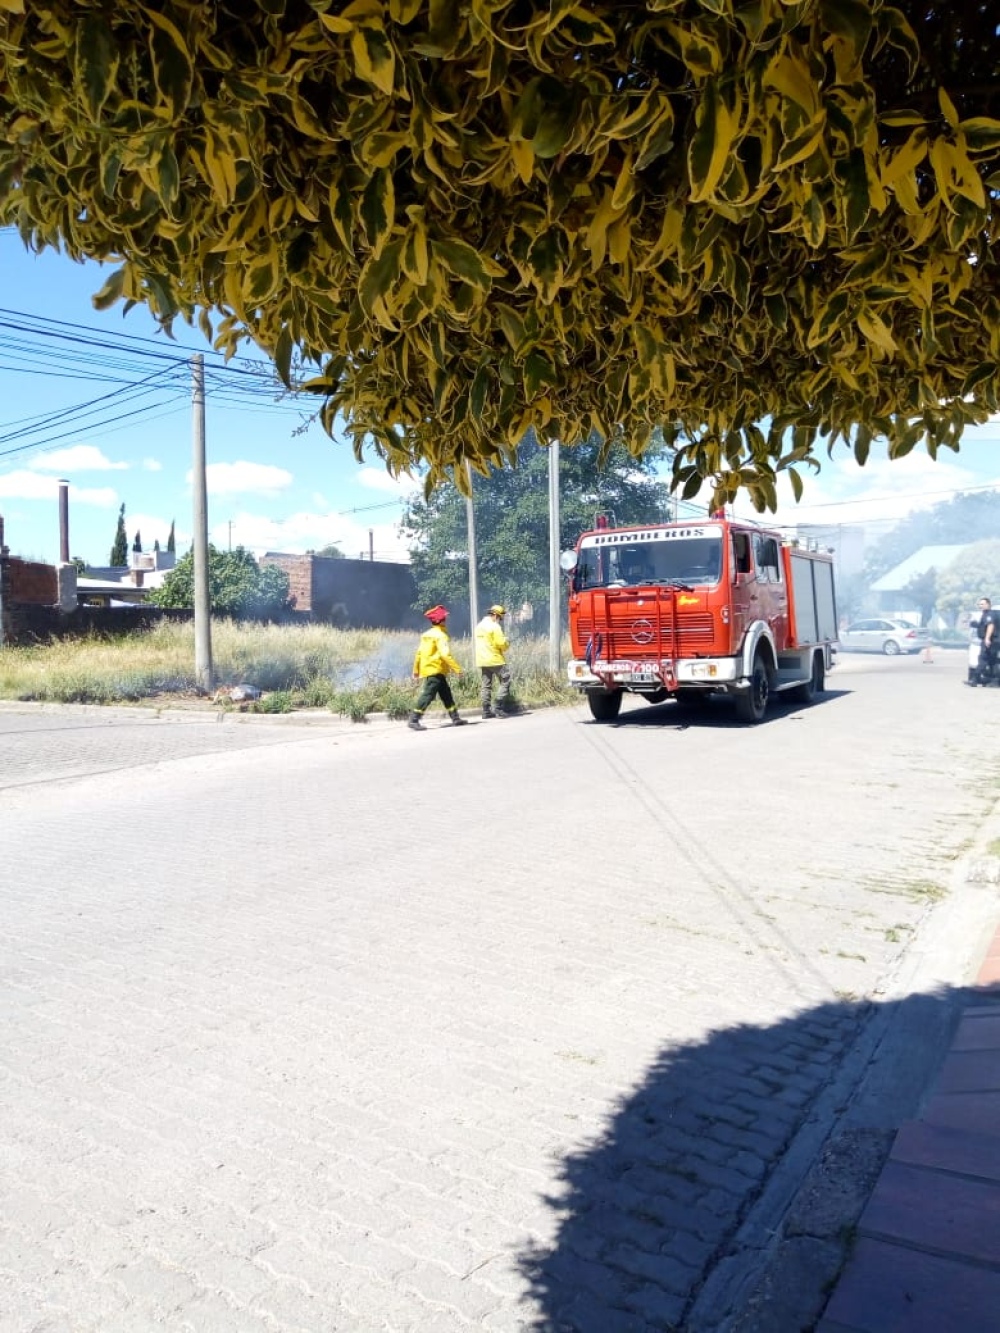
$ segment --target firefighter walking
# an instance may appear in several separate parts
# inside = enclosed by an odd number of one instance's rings
[[[475,632],[475,654],[476,666],[481,670],[481,693],[482,715],[484,719],[503,717],[508,715],[511,683],[510,670],[506,662],[506,654],[509,643],[504,633],[503,624],[505,609],[502,605],[493,605],[477,626]],[[494,688],[496,688],[496,699],[494,704]]]
[[[450,654],[450,640],[447,630],[447,609],[439,605],[423,613],[432,625],[421,636],[413,664],[413,677],[424,682],[408,724],[412,730],[425,730],[421,718],[436,696],[440,699],[455,726],[468,725],[460,716],[447,678],[448,674],[461,675],[461,667]]]

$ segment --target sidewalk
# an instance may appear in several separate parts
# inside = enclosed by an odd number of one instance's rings
[[[974,984],[984,989],[982,1002],[964,1009],[947,1055],[920,1118],[903,1124],[859,1223],[855,1246],[815,1333],[993,1333],[1000,1325],[1000,932],[998,928]]]

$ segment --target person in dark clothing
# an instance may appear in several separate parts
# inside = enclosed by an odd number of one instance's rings
[[[991,599],[984,597],[979,600],[977,615],[970,620],[970,628],[976,633],[979,643],[978,662],[974,665],[970,662],[967,684],[971,686],[980,685],[1000,685],[997,676],[997,661],[1000,648],[1000,613],[992,608]]]

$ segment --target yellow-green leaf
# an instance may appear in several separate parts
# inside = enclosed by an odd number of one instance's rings
[[[938,95],[938,100],[941,111],[947,123],[953,129],[957,128],[959,121],[957,110],[952,100],[943,86],[939,86],[937,91]]]
[[[360,203],[359,216],[367,241],[374,252],[379,251],[391,232],[394,220],[395,200],[392,172],[381,170],[373,173],[365,187]]]
[[[439,238],[432,241],[431,246],[433,255],[452,274],[463,281],[483,290],[488,290],[493,277],[502,275],[504,271],[501,266],[489,260],[466,242],[456,239]]]
[[[280,275],[280,266],[276,248],[271,248],[266,253],[254,257],[247,266],[242,282],[243,298],[248,307],[256,306],[271,296],[277,287]]]
[[[395,51],[383,27],[367,23],[355,29],[351,36],[351,48],[357,74],[387,95],[393,92],[395,69]]]
[[[96,120],[114,84],[119,64],[119,58],[110,27],[100,15],[89,15],[78,26],[75,59],[75,76],[91,118]]]
[[[180,116],[188,106],[194,77],[192,60],[181,32],[171,20],[154,10],[148,8],[145,12],[152,25],[150,45],[154,79],[158,93],[169,104],[173,116]]]
[[[712,195],[726,167],[732,149],[736,125],[727,105],[721,96],[715,79],[706,83],[696,114],[696,129],[691,139],[688,154],[688,171],[691,184],[691,198],[693,202],[708,198]]]
[[[921,128],[915,130],[908,138],[905,144],[892,154],[881,168],[880,175],[883,186],[887,189],[891,189],[902,175],[912,173],[914,169],[924,158],[927,152],[927,133]]]
[[[94,308],[100,311],[106,310],[115,304],[120,298],[123,291],[126,273],[125,266],[116,269],[107,279],[100,289],[91,298]]]
[[[763,82],[764,87],[772,87],[804,110],[810,118],[819,110],[818,91],[817,85],[804,61],[790,54],[781,54],[773,60],[764,73]]]
[[[236,162],[226,143],[211,129],[206,129],[205,133],[203,158],[206,171],[216,197],[227,206],[235,196],[236,186]]]
[[[423,7],[424,0],[389,0],[389,13],[393,21],[401,25],[407,25],[418,15]]]
[[[426,228],[421,218],[415,218],[406,238],[401,257],[401,266],[406,276],[418,286],[423,286],[427,281],[429,266],[429,254]]]
[[[820,11],[823,23],[829,30],[850,43],[854,50],[856,58],[860,57],[867,43],[872,27],[872,6],[860,0],[822,0]]]
[[[987,117],[974,117],[961,122],[958,127],[964,136],[970,149],[979,152],[988,152],[1000,148],[1000,120]]]
[[[860,330],[868,340],[876,345],[889,355],[895,354],[898,349],[895,341],[889,328],[879,316],[872,311],[860,311],[856,317],[856,322]]]

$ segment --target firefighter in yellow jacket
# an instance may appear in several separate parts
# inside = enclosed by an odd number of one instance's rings
[[[504,633],[503,621],[506,609],[501,605],[493,605],[475,628],[475,661],[481,672],[481,693],[482,715],[484,719],[503,717],[508,714],[511,683],[510,670],[506,663],[506,653],[510,645]],[[494,684],[497,688],[495,705],[493,699]]]
[[[414,730],[424,730],[422,716],[436,696],[440,698],[454,725],[467,725],[466,721],[460,717],[447,678],[448,673],[461,675],[461,667],[450,654],[450,641],[447,629],[447,610],[439,604],[424,613],[432,626],[421,635],[413,666],[413,677],[423,680],[423,686],[407,726]]]

